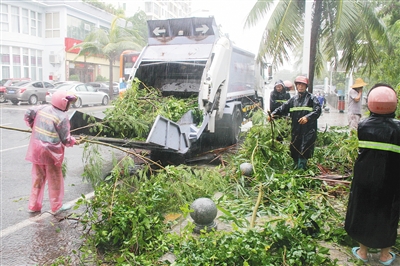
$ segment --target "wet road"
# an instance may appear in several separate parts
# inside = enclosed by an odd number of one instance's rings
[[[347,110],[344,110],[344,112],[341,112],[337,109],[329,105],[328,108],[329,108],[329,112],[325,111],[323,111],[321,116],[319,117],[318,122],[318,127],[320,130],[324,130],[327,128],[334,126],[340,126],[340,127],[344,126],[348,126],[347,114]]]
[[[62,219],[73,212],[79,212],[80,210],[69,211],[55,216],[49,213],[50,207],[48,197],[47,186],[44,197],[42,213],[32,215],[27,212],[31,181],[31,163],[25,160],[25,155],[29,140],[30,133],[20,132],[4,129],[0,129],[1,141],[0,151],[1,171],[1,195],[0,265],[4,266],[27,265],[49,265],[56,258],[63,255],[72,255],[72,250],[77,250],[80,242],[80,232],[75,219]],[[65,156],[67,163],[67,174],[65,180],[65,193],[64,202],[73,204],[83,195],[92,196],[92,186],[82,181],[83,165],[82,159],[83,155],[83,146],[74,146],[65,150]],[[28,129],[23,120],[23,116],[29,105],[15,105],[7,104],[0,104],[0,125],[16,128]],[[100,116],[105,107],[82,107],[80,111]],[[101,148],[103,152],[111,160],[113,150]],[[72,113],[75,109],[71,109],[68,113]]]

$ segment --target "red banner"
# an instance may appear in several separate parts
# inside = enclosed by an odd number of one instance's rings
[[[65,40],[65,50],[66,52],[78,54],[79,53],[79,49],[75,48],[77,49],[70,49],[75,45],[80,43],[83,41],[75,39],[66,37]]]

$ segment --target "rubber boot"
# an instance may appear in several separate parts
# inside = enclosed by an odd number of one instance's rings
[[[300,169],[301,169],[305,170],[307,165],[307,159],[299,158],[298,161],[297,168]]]
[[[298,159],[296,158],[297,159],[293,158],[293,168],[296,169],[298,168]]]

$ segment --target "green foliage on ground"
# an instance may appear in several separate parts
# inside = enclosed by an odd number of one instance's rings
[[[81,220],[85,228],[85,244],[82,248],[83,258],[94,264],[109,262],[119,265],[156,265],[155,263],[169,248],[165,235],[171,224],[164,222],[164,214],[171,212],[180,212],[180,207],[202,196],[211,197],[218,189],[227,185],[227,180],[220,178],[217,169],[211,169],[207,171],[203,171],[186,166],[169,167],[153,172],[149,176],[149,168],[139,170],[136,175],[123,174],[127,168],[122,166],[114,169],[111,177],[96,187],[96,196],[91,199],[81,199],[78,203],[86,208]],[[134,168],[134,162],[128,158],[124,159]]]
[[[193,97],[184,99],[180,99],[172,96],[166,97],[162,97],[161,92],[154,88],[150,88],[146,86],[136,79],[132,84],[131,88],[125,91],[124,95],[113,102],[114,108],[110,108],[105,111],[105,117],[102,123],[94,130],[101,135],[105,135],[109,137],[134,139],[137,140],[145,140],[157,116],[160,115],[176,123],[183,115],[189,111],[193,111],[195,121],[199,122],[201,113],[198,108],[197,97]]]
[[[86,208],[80,219],[84,227],[83,244],[77,253],[83,263],[94,265],[316,265],[338,265],[329,256],[329,249],[320,243],[332,242],[349,247],[355,243],[345,233],[343,226],[348,190],[346,183],[334,182],[321,178],[328,170],[331,175],[345,176],[346,181],[351,181],[351,168],[356,156],[357,139],[341,128],[334,128],[325,132],[319,132],[314,156],[310,161],[308,170],[295,170],[288,152],[290,125],[286,119],[275,120],[272,126],[261,112],[253,115],[253,127],[246,133],[237,153],[223,156],[224,166],[205,167],[185,166],[169,166],[155,170],[147,166],[137,166],[129,155],[117,163],[111,175],[95,187],[95,197],[90,199],[82,198],[77,205]],[[194,223],[190,222],[185,226],[176,225],[182,220],[165,219],[168,214],[177,213],[186,218],[191,213],[190,204],[199,197],[213,198],[220,213],[218,219],[231,229],[205,232],[199,235],[193,234]],[[242,162],[252,162],[254,172],[253,176],[243,176],[239,167]],[[175,262],[161,261],[162,256],[167,253],[175,255]],[[347,143],[345,148],[339,148],[338,143]],[[89,176],[97,174],[92,170],[85,173]],[[99,152],[91,156],[101,156]]]

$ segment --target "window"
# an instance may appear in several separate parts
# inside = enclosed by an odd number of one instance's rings
[[[80,85],[76,87],[76,91],[81,92],[87,91],[87,89],[85,85]]]
[[[2,4],[0,6],[0,23],[1,31],[5,31],[7,32],[9,31],[9,27],[8,10],[8,5]]]
[[[27,9],[22,9],[22,33],[25,34],[29,34],[29,14]]]
[[[43,86],[42,82],[36,82],[32,84],[33,87],[38,88],[43,88]]]
[[[53,88],[54,87],[51,83],[45,82],[44,83],[45,88]]]
[[[11,22],[12,32],[15,33],[20,33],[20,22],[19,7],[13,6],[11,6]]]
[[[37,34],[38,32],[37,36],[39,37],[42,37],[42,15],[41,13],[37,13],[38,18],[37,23]]]
[[[67,37],[68,37],[80,40],[84,40],[87,35],[92,31],[96,29],[96,25],[93,23],[83,20],[79,18],[68,15],[67,18]]]
[[[23,69],[24,77],[30,77],[29,72],[29,52],[27,48],[23,48]]]
[[[2,78],[10,78],[10,56],[9,47],[7,46],[0,46],[0,50],[2,70]]]
[[[31,25],[30,23],[31,32],[30,34],[34,36],[37,36],[37,25],[36,12],[32,11],[30,13]]]
[[[38,67],[42,67],[43,66],[42,63],[42,51],[39,51],[38,49],[37,54],[37,63]]]
[[[13,72],[13,76],[14,78],[18,78],[21,77],[21,59],[20,48],[18,47],[13,47],[12,50],[12,58]]]
[[[37,75],[38,79],[42,80],[43,79],[43,75],[42,58],[42,51],[40,50],[36,50],[36,62],[37,66],[36,67]]]
[[[55,38],[60,37],[60,17],[59,12],[54,12],[56,13],[46,13],[45,36],[47,38]]]

